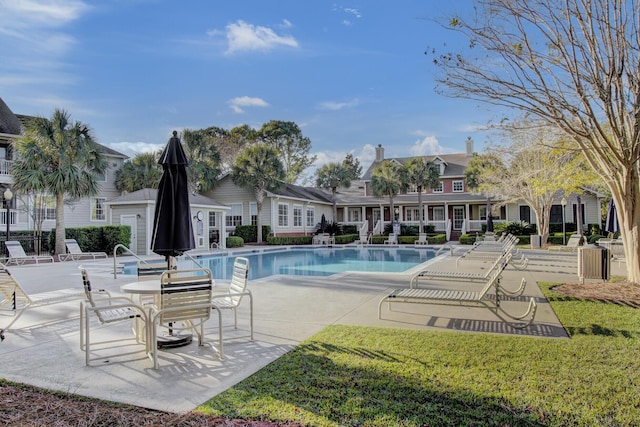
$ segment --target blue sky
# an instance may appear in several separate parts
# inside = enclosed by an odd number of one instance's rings
[[[312,153],[318,155],[318,164],[341,160],[350,152],[367,168],[374,156],[374,147],[382,143],[387,157],[462,152],[467,136],[474,138],[476,151],[482,151],[487,135],[480,129],[499,115],[485,106],[467,100],[447,98],[435,92],[436,69],[424,53],[427,48],[447,49],[463,42],[436,22],[470,9],[470,0],[443,1],[429,0],[364,0],[341,3],[317,0],[239,1],[73,0],[0,0],[0,96],[15,113],[50,117],[55,107],[69,110],[73,119],[88,123],[100,143],[130,155],[164,146],[174,129],[216,127],[229,129],[245,123],[256,128],[271,120],[295,121],[312,141]]]

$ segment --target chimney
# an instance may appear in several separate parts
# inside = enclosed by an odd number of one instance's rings
[[[468,157],[472,157],[473,155],[473,140],[470,138],[472,137],[468,137],[466,141],[466,153]]]
[[[381,144],[378,144],[378,147],[376,147],[376,157],[375,161],[378,162],[382,162],[384,159],[384,149]]]

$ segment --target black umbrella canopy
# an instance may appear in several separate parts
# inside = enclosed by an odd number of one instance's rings
[[[191,216],[186,168],[189,163],[176,131],[173,131],[173,137],[169,139],[168,143],[157,162],[163,166],[163,174],[159,183],[155,209],[151,247],[152,251],[167,258],[181,255],[186,251],[195,248],[195,244],[191,220]]]
[[[324,233],[326,229],[327,224],[326,222],[326,218],[324,214],[322,214],[321,219],[321,225],[320,223],[321,232]]]
[[[609,233],[615,234],[619,232],[619,225],[617,217],[616,208],[612,198],[609,203],[608,208],[605,226],[605,230]]]

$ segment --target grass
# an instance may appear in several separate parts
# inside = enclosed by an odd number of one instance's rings
[[[232,418],[249,418],[276,421],[295,421],[314,426],[564,426],[640,426],[640,313],[636,309],[610,304],[580,300],[554,293],[549,282],[541,286],[556,313],[571,336],[569,340],[483,334],[340,326],[328,327],[254,375],[199,407],[198,412]]]

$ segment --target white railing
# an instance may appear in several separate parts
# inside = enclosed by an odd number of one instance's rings
[[[0,175],[10,175],[11,166],[13,162],[14,161],[4,159],[0,159]]]
[[[6,209],[2,209],[1,211],[0,209],[0,225],[6,226],[7,222],[7,211]],[[9,213],[9,218],[10,222],[9,225],[15,225],[17,222],[17,212],[14,210],[10,210]]]
[[[373,234],[376,235],[382,235],[384,231],[384,226],[382,221],[380,220],[378,220],[375,225],[373,230]]]

